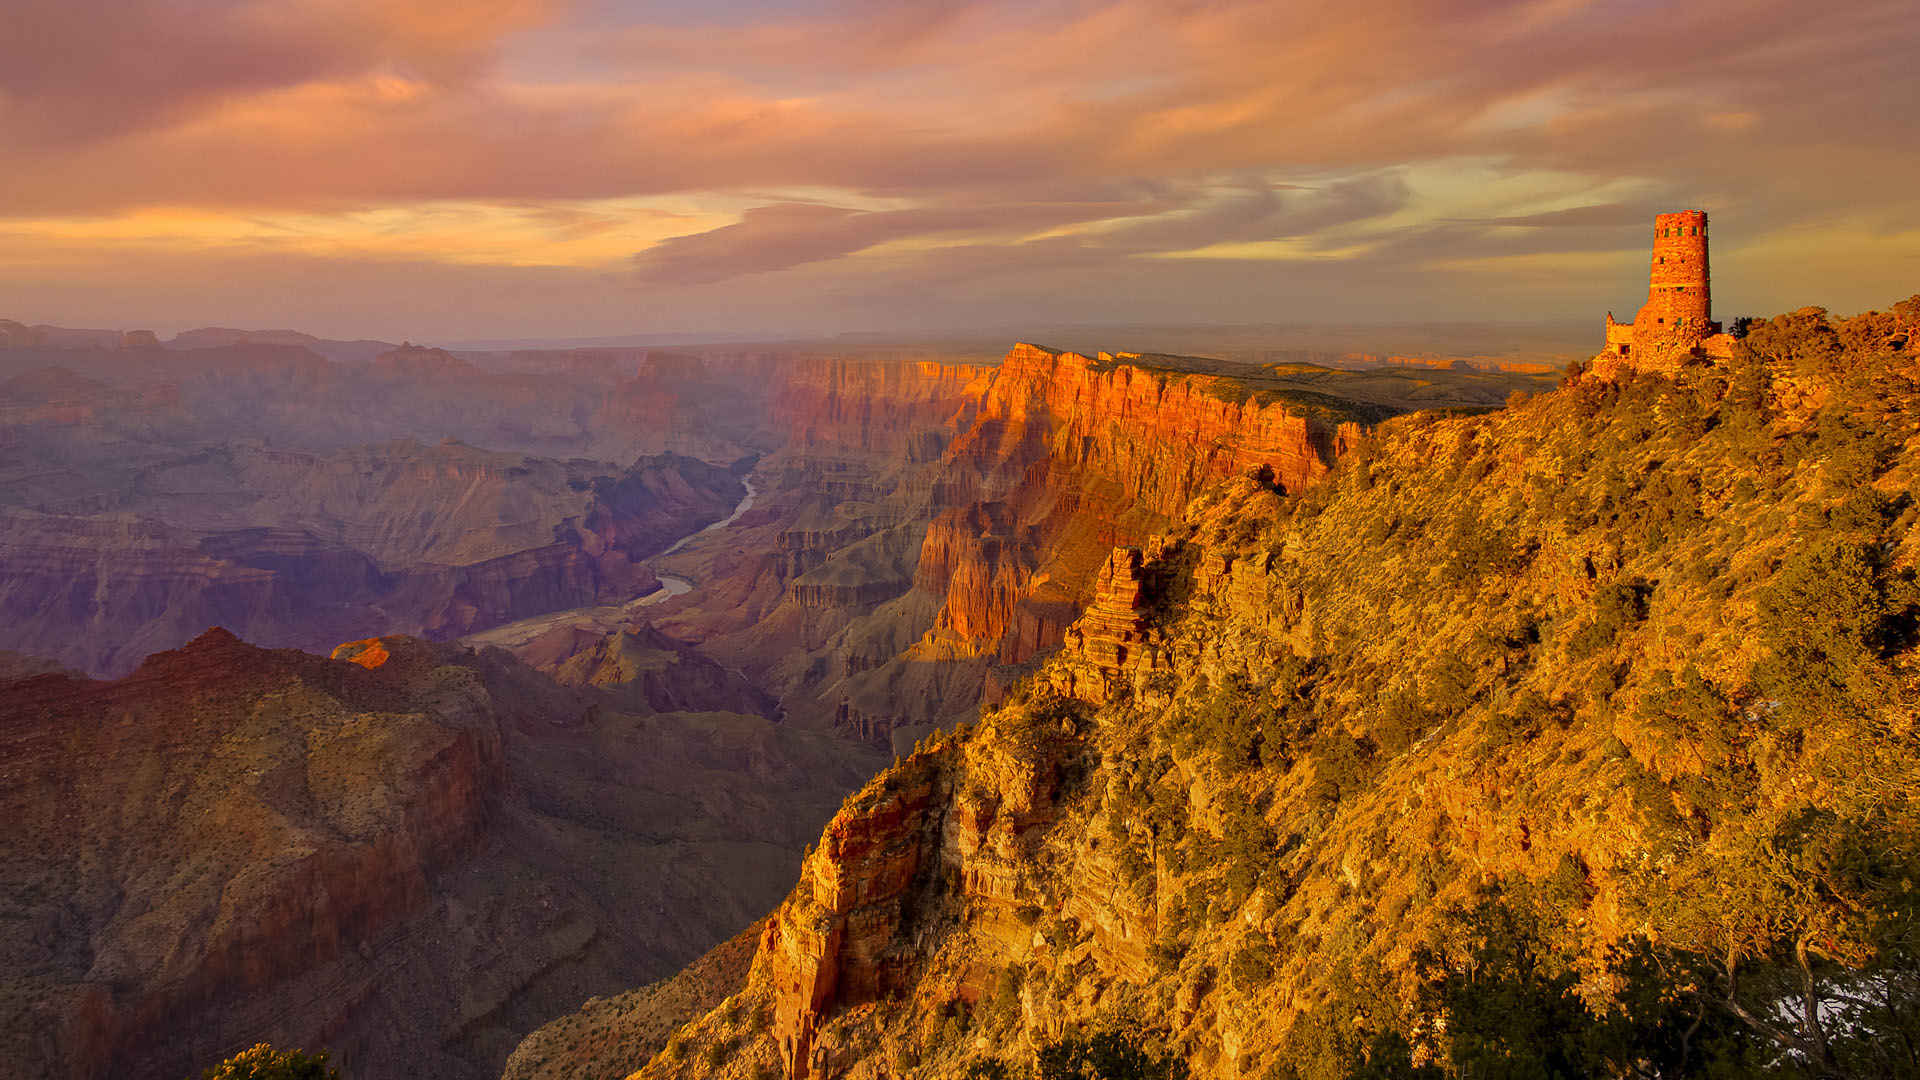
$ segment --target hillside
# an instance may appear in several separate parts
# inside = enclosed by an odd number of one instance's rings
[[[175,1080],[257,1041],[328,1047],[353,1078],[495,1076],[520,1038],[563,1008],[672,972],[763,914],[788,886],[804,842],[878,760],[840,741],[727,710],[756,704],[721,668],[680,652],[640,686],[603,672],[595,686],[564,687],[505,655],[393,636],[343,645],[333,658],[257,648],[216,629],[110,683],[21,663],[0,682],[0,928],[0,1075],[88,1080],[105,1076]]]
[[[1489,1076],[1659,1075],[1908,1076],[1920,1065],[1920,765],[1915,683],[1920,447],[1920,296],[1894,310],[1835,322],[1813,308],[1757,325],[1727,365],[1693,364],[1669,376],[1582,377],[1484,416],[1408,416],[1385,422],[1323,481],[1291,495],[1252,475],[1209,491],[1168,536],[1105,564],[1094,607],[1007,706],[897,762],[842,807],[766,931],[746,982],[727,1002],[683,1030],[640,1076],[1009,1076],[1101,1057],[1112,1075],[1165,1075],[1163,1054],[1202,1077]]]
[[[785,442],[753,472],[764,498],[728,534],[659,561],[659,570],[698,582],[701,588],[649,614],[661,627],[747,673],[780,700],[789,719],[877,743],[906,745],[935,726],[970,718],[1052,651],[1090,597],[1095,572],[1115,543],[1138,542],[1168,526],[1195,493],[1247,469],[1266,464],[1288,486],[1307,484],[1371,423],[1417,408],[1495,408],[1511,391],[1551,385],[1550,379],[1469,370],[1382,375],[1298,364],[1286,371],[1205,358],[1071,352],[1020,343],[995,366],[893,357],[800,356],[783,370],[770,424]]]

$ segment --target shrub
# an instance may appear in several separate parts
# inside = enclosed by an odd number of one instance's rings
[[[1006,1062],[996,1057],[977,1058],[969,1062],[963,1073],[964,1080],[1010,1080],[1012,1074]]]
[[[201,1073],[202,1080],[340,1080],[339,1070],[328,1067],[328,1052],[309,1054],[297,1049],[285,1051],[277,1050],[267,1043],[260,1043]]]
[[[1038,1054],[1039,1080],[1186,1080],[1190,1072],[1185,1061],[1175,1054],[1160,1055],[1150,1052],[1135,1039],[1116,1031],[1107,1031],[1085,1038],[1068,1038],[1048,1044]]]
[[[1265,985],[1272,980],[1274,965],[1273,949],[1262,935],[1249,935],[1247,940],[1231,955],[1228,969],[1236,983],[1243,989],[1250,989]]]

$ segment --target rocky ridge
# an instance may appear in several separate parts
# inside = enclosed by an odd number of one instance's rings
[[[1263,468],[1283,486],[1311,483],[1371,423],[1399,408],[1288,386],[1267,386],[1263,372],[1177,358],[1100,354],[1094,358],[1019,344],[995,368],[925,362],[880,368],[837,360],[797,372],[776,406],[792,440],[758,468],[771,492],[759,519],[770,544],[743,533],[737,541],[770,550],[753,562],[681,562],[706,595],[661,609],[660,625],[745,668],[780,697],[790,716],[884,743],[896,731],[919,731],[969,716],[976,701],[997,696],[1034,658],[1054,648],[1092,594],[1096,569],[1116,542],[1140,542],[1165,527],[1194,493],[1240,470]],[[786,657],[796,641],[808,655],[768,664],[768,655]]]
[[[787,885],[801,844],[873,763],[838,741],[729,711],[744,691],[712,662],[669,648],[674,662],[629,686],[601,671],[598,685],[561,686],[505,655],[391,636],[342,645],[333,658],[252,647],[216,629],[110,683],[46,673],[9,681],[0,695],[0,756],[8,830],[0,845],[0,924],[11,927],[0,963],[0,1032],[16,1075],[178,1077],[258,1040],[329,1047],[354,1076],[494,1076],[520,1037],[561,1009],[632,984],[635,973],[664,976],[760,915]]]
[[[403,632],[450,638],[526,616],[645,594],[659,584],[643,561],[679,537],[725,515],[743,491],[731,471],[675,454],[644,458],[614,477],[589,462],[561,462],[491,452],[456,444],[428,447],[402,442],[323,456],[237,445],[181,456],[138,472],[113,513],[0,507],[0,646],[31,648],[53,641],[55,658],[86,670],[123,674],[149,653],[172,646],[208,625],[230,625],[253,641],[315,649],[367,633]]]
[[[768,925],[748,978],[725,1004],[686,1027],[639,1076],[954,1076],[1030,1064],[1037,1049],[1074,1032],[1113,1027],[1165,1045],[1201,1076],[1353,1076],[1361,1066],[1565,1053],[1591,1069],[1720,1067],[1751,1075],[1899,1074],[1916,984],[1905,946],[1920,862],[1914,661],[1920,510],[1909,497],[1920,460],[1920,372],[1899,329],[1920,300],[1840,323],[1806,311],[1757,327],[1729,364],[1579,382],[1486,417],[1409,417],[1384,424],[1324,482],[1290,494],[1251,474],[1201,496],[1162,544],[1112,554],[1067,648],[979,725],[936,737],[847,800]],[[1498,1040],[1533,1007],[1560,1017],[1517,1043]],[[1462,970],[1505,996],[1488,1022]],[[1888,987],[1886,1006],[1853,999],[1861,984]]]

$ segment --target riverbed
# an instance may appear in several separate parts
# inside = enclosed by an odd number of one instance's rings
[[[571,626],[601,633],[611,633],[625,623],[631,615],[645,608],[691,592],[695,587],[694,583],[673,575],[657,574],[659,586],[651,592],[620,603],[585,607],[536,616],[460,638],[461,643],[476,647],[491,646],[517,648],[558,627]],[[657,559],[674,554],[702,535],[728,528],[751,508],[758,493],[749,475],[741,480],[746,493],[728,516],[680,538],[671,546],[651,558]]]

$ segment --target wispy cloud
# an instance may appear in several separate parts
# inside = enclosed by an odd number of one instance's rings
[[[1634,252],[1650,211],[1673,201],[1715,209],[1722,244],[1846,219],[1831,236],[1910,237],[1920,216],[1912,122],[1920,35],[1907,3],[1864,0],[1808,14],[1792,0],[1713,0],[1684,6],[1572,0],[1316,0],[1092,0],[676,4],[499,0],[199,0],[16,0],[0,13],[0,233],[76,259],[76,229],[109,260],[116,236],[150,243],[156,214],[206,227],[177,231],[174,258],[203,266],[258,251],[335,260],[344,275],[366,259],[569,266],[698,308],[702,290],[725,290],[724,313],[763,290],[765,311],[805,309],[789,295],[830,288],[860,312],[899,312],[895,281],[1043,280],[1060,305],[1099,311],[1120,291],[1216,310],[1222,295],[1211,265],[1314,260],[1418,310],[1500,309],[1498,265],[1512,259],[1511,287],[1537,300],[1540,259]],[[1851,292],[1899,294],[1911,263],[1874,244],[1885,275],[1849,274]],[[947,290],[921,290],[910,312],[931,326],[973,310]],[[331,246],[290,242],[283,227],[296,218]],[[1475,162],[1472,187],[1448,177],[1456,162]],[[547,332],[547,313],[528,305],[526,330]],[[130,302],[131,282],[97,302]]]

